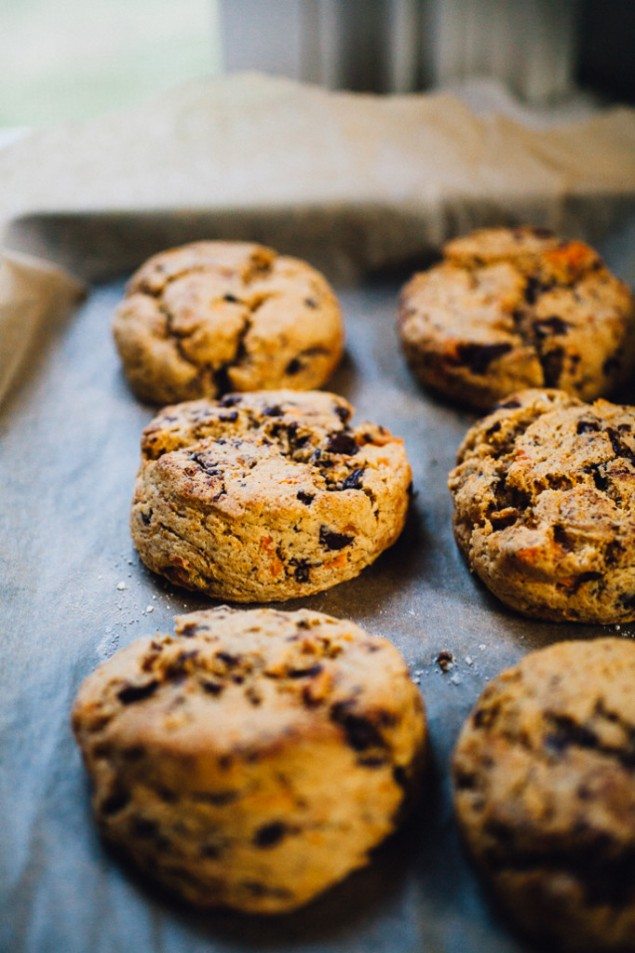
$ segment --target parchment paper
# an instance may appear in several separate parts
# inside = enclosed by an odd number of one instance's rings
[[[195,237],[264,238],[284,252],[300,253],[339,278],[423,256],[451,235],[478,224],[525,221],[593,240],[628,213],[635,203],[635,111],[624,108],[609,109],[588,120],[538,131],[501,116],[477,116],[451,94],[380,97],[329,91],[276,78],[247,74],[187,84],[155,101],[85,123],[39,131],[0,151],[0,248],[43,254],[80,278],[91,280],[109,270],[130,268],[166,240],[166,230],[151,226],[153,216],[174,212],[169,234],[185,241]],[[27,298],[22,281],[3,281],[0,290],[0,400],[27,349],[17,339],[32,339],[37,327],[67,300],[69,282],[44,267],[46,279],[36,279],[33,261]],[[113,241],[113,227],[99,229],[102,217],[119,215],[124,242]],[[138,248],[130,240],[130,223],[146,212]],[[79,257],[75,220],[83,215],[87,230]],[[66,240],[70,220],[74,238]]]

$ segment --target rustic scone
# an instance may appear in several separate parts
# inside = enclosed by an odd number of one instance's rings
[[[589,641],[564,642],[533,653],[489,683],[461,732],[454,758],[455,804],[459,822],[471,852],[511,915],[535,938],[557,941],[559,946],[576,951],[635,950],[635,643],[626,639],[606,638]]]
[[[456,538],[471,567],[495,595],[514,610],[539,618],[608,624],[635,620],[635,408],[599,400],[590,405],[557,390],[529,390],[516,394],[469,430],[458,453],[458,464],[449,476],[449,487],[454,499],[454,525]]]
[[[403,442],[378,425],[365,423],[354,428],[349,425],[352,408],[343,398],[324,392],[268,391],[186,403],[163,409],[142,434],[142,461],[137,480],[131,518],[132,535],[141,558],[149,568],[188,588],[204,590],[210,596],[239,602],[278,601],[318,592],[355,576],[398,538],[405,522],[411,473]]]
[[[248,912],[279,913],[300,906],[369,860],[369,852],[393,830],[419,789],[427,727],[420,696],[399,653],[387,640],[369,635],[352,623],[310,611],[236,610],[223,607],[178,617],[174,634],[142,639],[118,653],[85,680],[74,707],[73,726],[94,786],[93,806],[103,833],[130,855],[143,870],[192,903],[203,906],[227,906]]]
[[[462,403],[486,410],[512,392],[525,387],[557,387],[588,401],[605,394],[624,379],[633,364],[635,343],[635,311],[631,291],[607,269],[595,251],[579,241],[561,241],[545,230],[526,228],[481,230],[445,244],[443,263],[413,277],[401,294],[399,325],[402,343],[409,363],[425,385]]]
[[[161,404],[200,397],[217,397],[227,392],[274,388],[309,389],[324,384],[339,361],[343,346],[343,328],[338,300],[322,275],[302,260],[277,255],[273,250],[253,243],[208,241],[194,243],[155,255],[133,275],[113,323],[114,336],[130,384],[140,398]]]

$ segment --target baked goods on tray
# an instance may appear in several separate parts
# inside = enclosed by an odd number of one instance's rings
[[[484,229],[446,243],[442,263],[415,275],[403,290],[400,301],[399,332],[409,364],[424,384],[461,404],[487,410],[514,391],[528,387],[557,387],[588,401],[609,393],[633,368],[635,352],[635,305],[629,288],[606,268],[598,254],[580,241],[562,241],[542,229],[524,228]]]
[[[118,652],[83,682],[73,712],[74,730],[93,783],[93,806],[102,832],[146,872],[176,894],[200,906],[227,906],[248,912],[277,913],[296,908],[369,861],[369,852],[394,830],[420,784],[426,738],[426,722],[420,695],[399,652],[385,639],[369,635],[353,623],[310,611],[236,610],[223,607],[177,617],[174,634],[143,638]]]
[[[455,802],[458,819],[470,851],[512,918],[542,943],[555,940],[562,949],[595,951],[635,949],[635,684],[635,641],[616,638],[563,642],[527,655],[518,665],[500,674],[487,685],[462,731],[454,755]]]
[[[202,397],[218,397],[228,392],[276,388],[309,389],[323,385],[340,360],[343,347],[343,327],[338,299],[323,276],[308,264],[256,244],[239,242],[201,241],[166,251],[152,257],[130,279],[125,297],[116,313],[112,330],[129,382],[140,398],[162,404]]]
[[[265,391],[229,395],[218,401],[203,400],[164,408],[145,430],[142,439],[142,459],[135,490],[131,518],[132,537],[142,560],[149,568],[176,583],[220,599],[240,602],[281,601],[321,591],[357,575],[396,540],[404,525],[408,505],[411,470],[402,441],[382,427],[371,423],[351,424],[352,407],[343,398],[324,392]]]
[[[469,430],[459,450],[457,463],[448,480],[454,503],[455,536],[472,569],[498,598],[515,610],[537,618],[609,624],[635,620],[635,407],[615,405],[601,399],[590,405],[558,390],[527,390],[514,395]]]

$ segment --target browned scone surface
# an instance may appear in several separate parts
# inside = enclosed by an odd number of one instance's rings
[[[350,425],[352,409],[343,398],[324,392],[271,391],[229,395],[219,401],[197,401],[165,408],[145,430],[142,441],[142,460],[135,491],[131,519],[132,536],[141,557],[149,568],[188,588],[201,589],[213,597],[239,602],[278,601],[318,592],[357,575],[399,537],[406,518],[411,471],[402,441],[375,424]]]
[[[74,730],[93,783],[93,807],[102,832],[151,876],[190,902],[203,906],[228,906],[249,912],[276,913],[296,908],[369,861],[369,851],[393,831],[420,784],[427,727],[420,696],[398,651],[387,640],[369,635],[353,623],[306,610],[288,613],[268,609],[236,610],[222,607],[178,617],[174,634],[141,639],[117,653],[84,681],[72,712]]]
[[[169,250],[152,257],[130,279],[125,298],[117,310],[113,327],[115,339],[130,384],[140,398],[162,404],[194,398],[222,396],[225,392],[276,388],[309,389],[323,385],[339,361],[343,346],[343,328],[338,300],[322,275],[303,261],[281,255],[262,245],[238,242],[204,241]]]
[[[425,385],[457,401],[485,410],[509,394],[524,387],[558,387],[587,401],[606,394],[626,377],[633,364],[635,344],[635,309],[629,288],[611,273],[594,250],[579,241],[561,241],[546,230],[527,228],[484,229],[445,244],[443,263],[415,275],[401,293],[399,325],[401,340],[410,365]]]
[[[460,825],[472,855],[512,917],[532,936],[575,951],[635,950],[635,643],[627,639],[603,638],[590,641],[564,642],[533,653],[489,683],[463,729],[454,754],[455,805]]]
[[[514,610],[543,619],[611,623],[635,620],[635,408],[600,400],[588,405],[560,391],[527,390],[514,395],[469,430],[458,453],[457,465],[450,475],[448,484],[454,500],[454,525],[456,538],[471,567],[495,595]]]

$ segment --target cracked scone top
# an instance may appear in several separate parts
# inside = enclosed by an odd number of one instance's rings
[[[142,437],[142,460],[135,491],[131,519],[132,538],[143,561],[152,570],[185,587],[204,590],[210,596],[238,602],[279,601],[320,591],[353,577],[395,541],[403,528],[407,510],[411,471],[402,441],[375,424],[349,425],[352,408],[343,398],[324,392],[265,391],[257,393],[229,395],[219,401],[202,400],[165,408],[147,427]]]
[[[275,388],[308,389],[323,385],[339,361],[343,346],[343,328],[338,300],[322,275],[305,262],[278,254],[262,245],[238,242],[202,241],[173,249],[152,257],[132,276],[124,299],[116,313],[113,328],[115,339],[130,384],[140,398],[162,404],[201,397],[217,397],[227,392]]]
[[[564,642],[533,653],[489,683],[461,732],[454,758],[455,805],[460,825],[473,856],[491,882],[510,914],[532,935],[575,951],[635,950],[635,643],[627,639],[604,638],[595,640]]]
[[[635,408],[600,400],[588,405],[560,391],[526,390],[512,397],[469,430],[458,453],[458,464],[449,476],[449,487],[454,499],[454,524],[456,539],[472,568],[495,595],[513,609],[537,618],[606,624],[635,620]]]
[[[117,653],[84,681],[75,704],[72,724],[93,784],[93,806],[102,831],[152,876],[189,901],[202,906],[228,906],[251,912],[274,913],[296,908],[369,861],[369,852],[394,830],[419,788],[427,729],[422,702],[399,652],[385,639],[369,635],[354,624],[311,611],[237,610],[222,607],[178,617],[174,634],[141,639]]]
[[[632,295],[626,285],[611,274],[595,251],[579,241],[561,241],[545,230],[526,228],[481,230],[445,244],[443,263],[415,275],[401,292],[399,330],[407,360],[425,385],[455,400],[485,410],[509,394],[524,387],[557,387],[588,401],[605,394],[625,378],[633,363],[635,343],[635,312]]]

